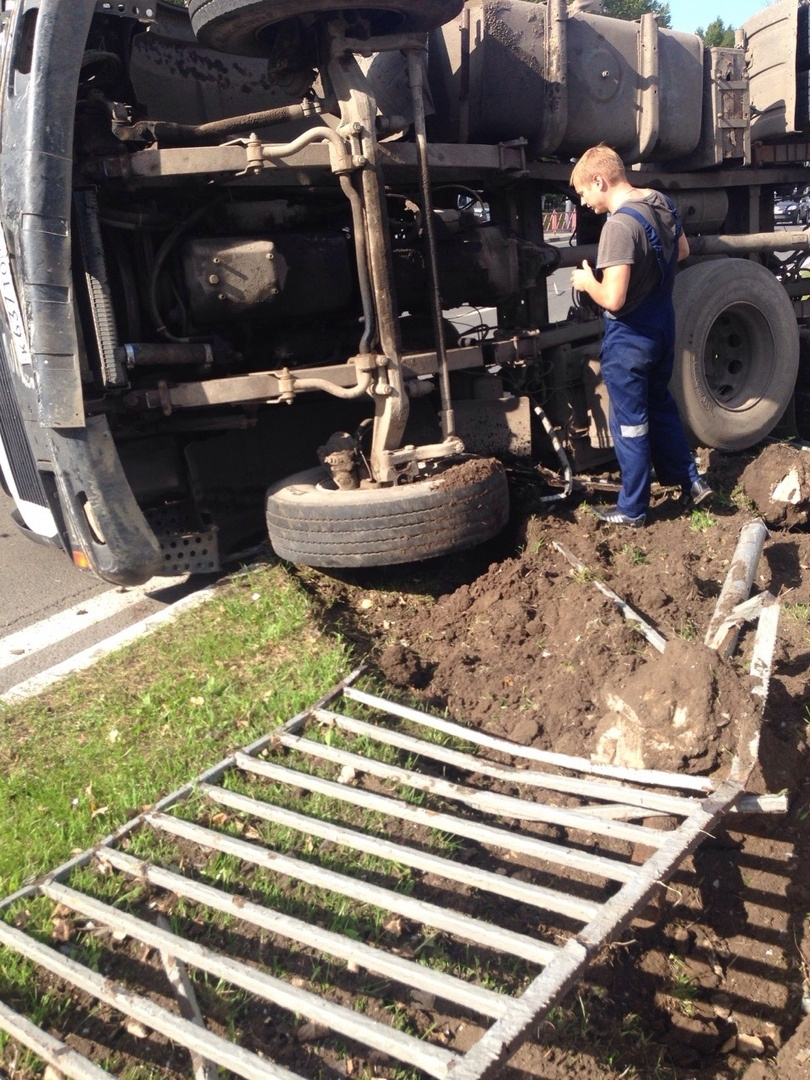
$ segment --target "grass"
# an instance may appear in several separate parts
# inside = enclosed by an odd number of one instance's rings
[[[696,622],[691,618],[686,618],[681,620],[675,632],[678,637],[688,641],[693,641],[699,639],[699,629]]]
[[[690,520],[690,530],[702,533],[707,531],[712,527],[717,524],[716,520],[708,510],[696,508],[691,511]]]
[[[797,602],[783,604],[783,612],[789,617],[802,624],[810,624],[810,604]]]
[[[737,507],[742,510],[756,512],[756,505],[751,498],[747,495],[742,487],[738,485],[732,491],[728,500],[730,504]],[[715,503],[716,501],[717,492],[715,492]]]
[[[698,989],[683,959],[671,953],[668,957],[671,971],[671,983],[669,989],[670,995],[679,1001],[683,1010],[686,1015],[693,1015],[693,1002],[698,998]]]
[[[316,609],[302,586],[280,566],[264,566],[224,583],[210,604],[54,688],[35,701],[1,709],[6,735],[0,752],[0,895],[8,895],[27,881],[55,867],[238,748],[267,733],[317,699],[350,670],[351,652],[338,635],[327,635],[318,625]],[[75,1002],[34,975],[32,966],[7,949],[0,949],[0,994],[38,1022],[57,1028],[76,1024]],[[75,872],[71,883],[128,911],[142,902],[142,886],[133,882],[130,889],[89,869]],[[43,897],[15,903],[7,915],[41,940],[52,941],[54,905]],[[71,951],[92,969],[106,972],[109,953],[98,937],[70,929]],[[8,1038],[0,1033],[0,1054],[15,1056],[15,1075],[32,1076],[40,1072],[29,1053],[8,1049]],[[233,860],[215,855],[209,867],[209,878],[226,887],[235,885]],[[171,844],[147,831],[133,836],[131,850],[156,855]],[[226,1027],[238,1026],[244,995],[218,995],[226,1008]],[[118,1074],[136,1080],[165,1074],[148,1066],[129,1066],[123,1071]],[[228,928],[232,917],[212,914],[206,933]],[[189,904],[178,898],[171,919],[187,922]],[[70,1014],[62,1026],[61,1013]]]
[[[634,565],[644,565],[648,560],[648,553],[638,546],[627,543],[623,547],[621,553]]]
[[[321,695],[350,670],[350,655],[342,641],[318,631],[307,594],[278,566],[268,566],[234,579],[201,613],[190,613],[171,627],[129,647],[33,701],[4,708],[0,714],[6,733],[0,752],[0,894],[8,895],[25,881],[64,862],[74,852],[94,844],[109,831],[231,752],[274,728]]]

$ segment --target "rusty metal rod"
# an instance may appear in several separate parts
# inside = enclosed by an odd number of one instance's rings
[[[427,244],[429,285],[431,293],[434,329],[439,365],[439,381],[442,411],[442,433],[445,440],[455,435],[455,421],[450,386],[446,344],[443,325],[443,314],[438,273],[438,259],[433,217],[433,209],[428,161],[422,61],[424,54],[423,49],[418,52],[412,50],[408,52],[408,72],[414,108],[414,124],[421,183],[423,224]]]
[[[738,255],[770,251],[786,251],[806,249],[810,250],[810,231],[795,232],[766,233],[731,235],[695,236],[688,237],[691,256],[715,255]],[[579,266],[585,258],[593,265],[597,254],[597,245],[584,245],[575,247],[560,247],[560,268]]]

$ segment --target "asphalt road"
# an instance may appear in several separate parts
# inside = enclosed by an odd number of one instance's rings
[[[10,518],[14,502],[0,490],[0,635],[5,635],[104,590],[108,587],[78,571],[67,557],[59,550],[34,544],[20,533]]]
[[[208,582],[203,578],[159,578],[138,589],[124,589],[109,585],[79,571],[61,550],[36,544],[21,534],[11,520],[12,501],[0,490],[0,695],[135,623],[158,611]]]

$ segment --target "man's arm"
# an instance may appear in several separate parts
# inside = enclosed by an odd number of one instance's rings
[[[678,238],[678,250],[677,261],[679,262],[688,257],[690,250],[688,241],[683,231]]]
[[[586,259],[580,268],[575,268],[572,272],[571,281],[573,289],[588,294],[597,305],[610,312],[619,311],[625,304],[629,285],[631,269],[631,264],[622,264],[606,267],[602,270],[602,282],[597,280]]]

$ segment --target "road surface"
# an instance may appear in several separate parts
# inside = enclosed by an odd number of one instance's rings
[[[19,532],[9,516],[14,503],[0,490],[0,696],[34,676],[160,610],[206,583],[206,578],[158,578],[138,589],[124,589],[109,585],[79,571],[61,550],[33,543]]]

